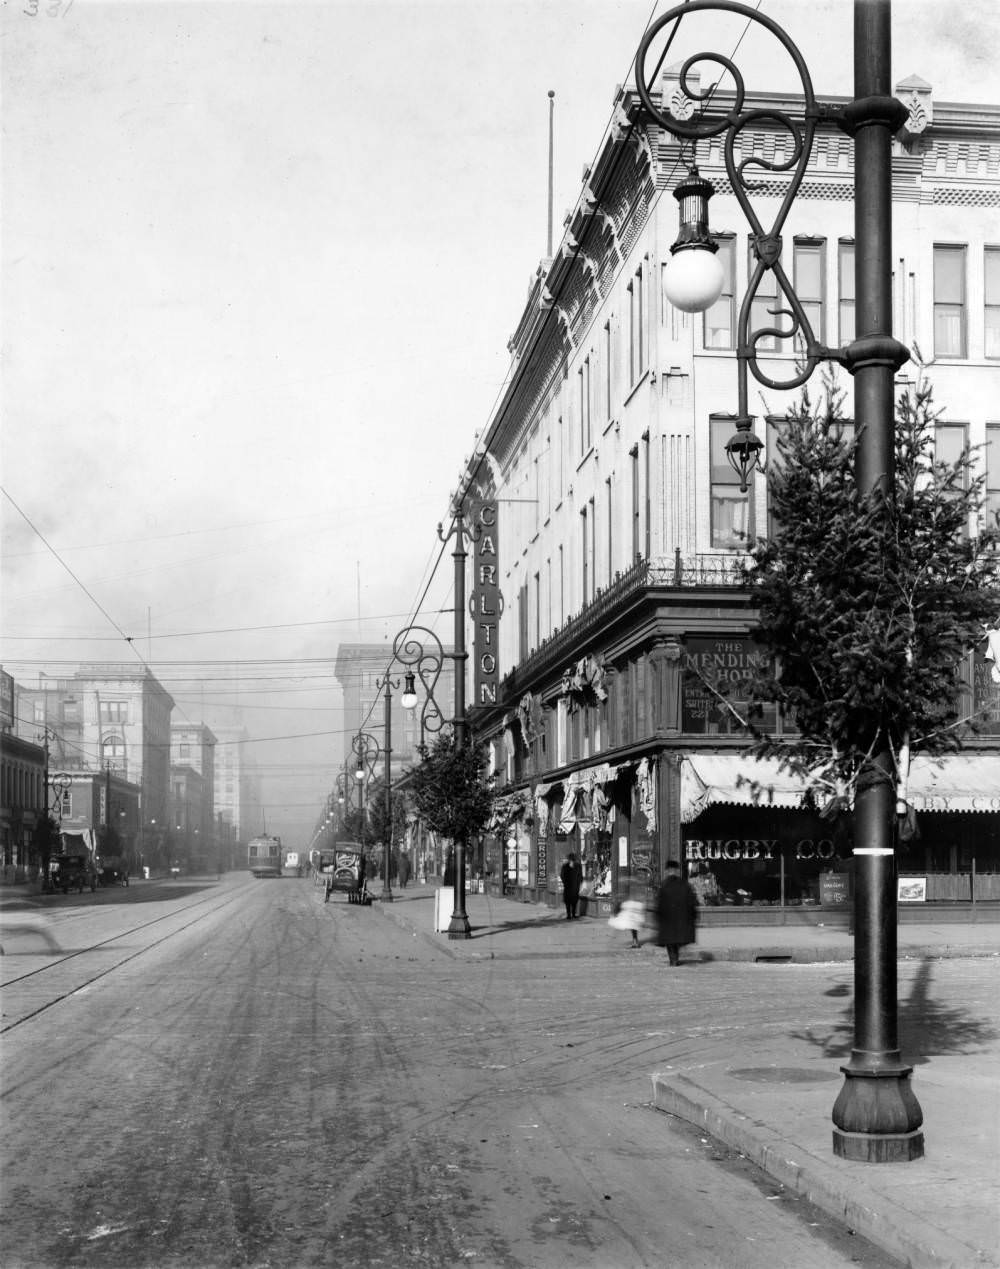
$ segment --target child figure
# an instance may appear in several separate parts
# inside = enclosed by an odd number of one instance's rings
[[[630,947],[636,948],[640,947],[639,931],[644,928],[647,922],[645,905],[638,900],[626,899],[619,906],[616,912],[609,920],[609,925],[616,929],[628,929],[631,933],[631,942]]]

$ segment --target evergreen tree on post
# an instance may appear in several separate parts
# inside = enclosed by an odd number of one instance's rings
[[[421,761],[412,771],[408,787],[415,807],[430,830],[454,841],[456,853],[464,853],[470,840],[485,828],[493,808],[494,794],[492,778],[487,774],[485,754],[481,747],[465,742],[453,733],[437,737],[432,744],[420,747]],[[456,867],[456,886],[459,881]]]
[[[985,477],[976,477],[968,450],[952,463],[934,460],[936,413],[929,384],[921,382],[898,401],[895,434],[895,497],[860,495],[854,477],[857,439],[844,436],[841,394],[828,379],[820,409],[814,410],[806,392],[780,428],[777,457],[769,463],[768,486],[773,531],[753,544],[746,576],[759,610],[759,639],[772,656],[750,687],[752,702],[777,704],[799,733],[779,741],[756,731],[753,749],[758,756],[771,756],[810,780],[818,802],[832,810],[848,808],[864,781],[884,778],[872,757],[888,748],[893,757],[898,812],[905,812],[910,761],[916,753],[940,754],[957,750],[976,723],[972,710],[959,703],[959,665],[1000,619],[1000,560],[997,526],[981,524]]]

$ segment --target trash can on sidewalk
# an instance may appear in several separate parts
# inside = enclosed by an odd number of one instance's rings
[[[454,887],[442,887],[435,890],[435,901],[434,928],[435,932],[448,932],[451,917],[454,910],[455,895]]]

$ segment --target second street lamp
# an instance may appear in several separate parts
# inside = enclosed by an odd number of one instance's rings
[[[376,680],[377,688],[384,688],[384,744],[383,748],[384,764],[384,819],[383,887],[380,897],[383,902],[393,902],[391,883],[392,836],[391,759],[391,717],[392,689],[399,686],[399,679],[394,680],[387,674],[383,680]]]
[[[720,136],[729,183],[750,226],[754,260],[738,320],[737,357],[738,409],[727,453],[745,493],[762,449],[748,406],[748,372],[767,388],[788,391],[804,384],[823,360],[843,364],[855,380],[855,416],[861,424],[855,482],[861,495],[891,494],[894,487],[893,389],[895,372],[909,359],[906,348],[892,337],[892,138],[909,114],[890,94],[891,8],[889,0],[854,0],[854,100],[843,107],[818,104],[801,52],[775,21],[735,0],[689,0],[655,21],[643,36],[635,59],[639,99],[656,122],[683,142]],[[833,1111],[833,1153],[847,1159],[876,1162],[916,1159],[923,1155],[922,1115],[898,1048],[894,831],[895,788],[892,753],[880,739],[856,788],[854,816],[855,916],[855,1043]],[[835,125],[854,139],[856,337],[846,348],[830,349],[819,344],[803,305],[781,265],[781,231],[810,160],[815,131],[820,122]],[[801,121],[774,107],[747,109],[743,76],[731,58],[715,52],[699,52],[685,59],[679,73],[683,120],[672,113],[673,103],[654,101],[644,72],[651,45],[668,24],[677,24],[705,11],[735,14],[770,31],[790,56],[800,78],[805,108]],[[709,190],[694,171],[686,186],[678,189],[682,226],[672,255],[688,257],[675,296],[677,301],[710,305],[714,281],[697,277],[701,264],[714,274],[707,208]],[[760,187],[747,177],[746,169],[789,174],[773,224],[767,229],[749,199]],[[764,119],[791,141],[791,156],[785,161],[746,151],[741,132]],[[799,354],[793,374],[777,381],[759,366],[757,351],[780,339],[795,340]],[[717,86],[701,91],[690,72],[706,62],[732,76],[733,96],[712,107]],[[754,301],[768,272],[774,277],[774,324],[752,330]]]

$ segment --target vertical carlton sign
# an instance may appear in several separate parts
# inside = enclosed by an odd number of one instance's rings
[[[474,641],[474,700],[477,705],[495,704],[498,699],[499,670],[498,665],[498,626],[501,604],[498,573],[498,552],[497,501],[482,501],[474,504],[475,539],[474,544],[474,583],[472,609],[475,626]]]

